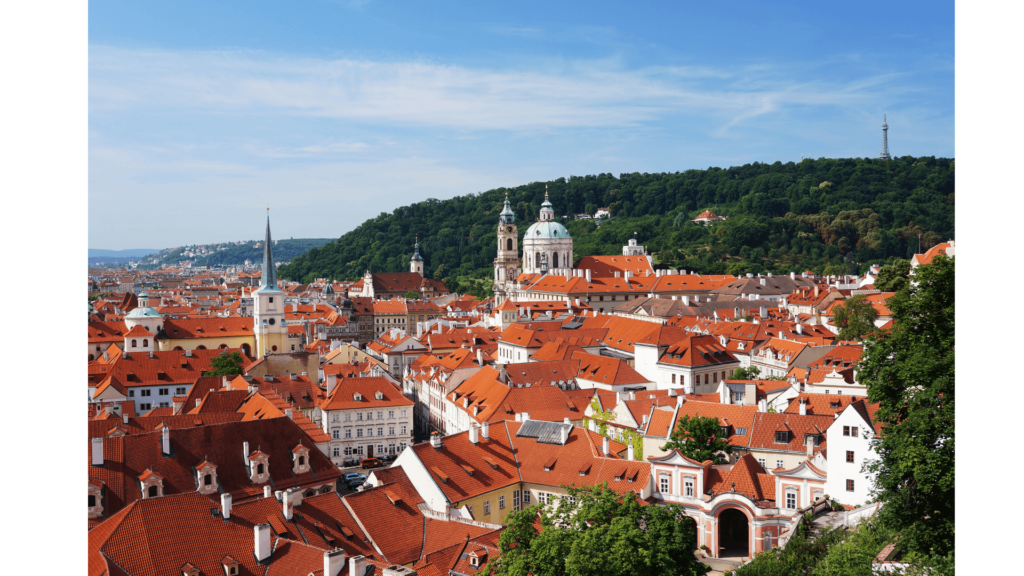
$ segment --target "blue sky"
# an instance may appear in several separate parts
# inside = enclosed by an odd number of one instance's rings
[[[516,2],[513,8],[485,2],[353,2],[322,0],[154,3],[95,0],[89,4],[89,247],[110,249],[147,248],[258,238],[269,202],[275,237],[336,237],[377,214],[430,197],[441,198],[571,175],[671,171],[815,157],[878,156],[882,113],[888,114],[891,153],[954,157],[954,7],[952,2],[768,2],[688,3]]]

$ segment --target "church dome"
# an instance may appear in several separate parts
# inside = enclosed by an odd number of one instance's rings
[[[162,318],[164,316],[151,307],[137,307],[124,317],[128,319]]]
[[[533,224],[528,228],[523,238],[524,242],[533,239],[572,239],[566,228],[560,223],[552,221],[540,221]]]

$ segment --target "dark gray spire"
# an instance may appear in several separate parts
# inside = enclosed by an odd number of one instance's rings
[[[276,274],[272,252],[272,243],[269,219],[269,213],[268,211],[264,249],[264,253],[260,288],[279,289],[276,282]]]

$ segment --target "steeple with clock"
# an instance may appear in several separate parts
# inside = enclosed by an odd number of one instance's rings
[[[496,304],[500,305],[505,299],[510,297],[510,290],[520,273],[520,260],[518,254],[518,233],[514,214],[512,210],[506,193],[503,209],[499,216],[499,224],[497,234],[498,247],[497,252],[497,257],[494,261],[495,272],[494,285]]]

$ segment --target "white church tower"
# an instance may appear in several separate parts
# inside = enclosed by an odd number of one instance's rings
[[[566,274],[573,266],[573,241],[567,229],[561,224],[555,221],[555,213],[546,190],[545,199],[541,207],[539,220],[530,226],[524,235],[523,242],[524,249],[523,266],[524,273],[539,273]]]
[[[411,260],[410,265],[410,272],[420,274],[421,278],[423,276],[423,272],[424,266],[422,259],[419,253],[418,244],[418,236],[414,247],[414,254]]]
[[[500,304],[510,297],[510,291],[515,280],[520,274],[520,261],[518,255],[518,235],[514,212],[512,210],[506,193],[503,209],[499,216],[499,222],[497,234],[497,257],[494,261],[495,274],[494,279],[495,304]]]
[[[280,289],[276,282],[276,273],[272,250],[272,242],[268,214],[264,247],[264,254],[260,287],[252,292],[254,303],[254,333],[256,337],[257,357],[261,358],[268,354],[286,351],[287,337],[287,328],[285,322],[285,309],[284,302],[285,292]]]

